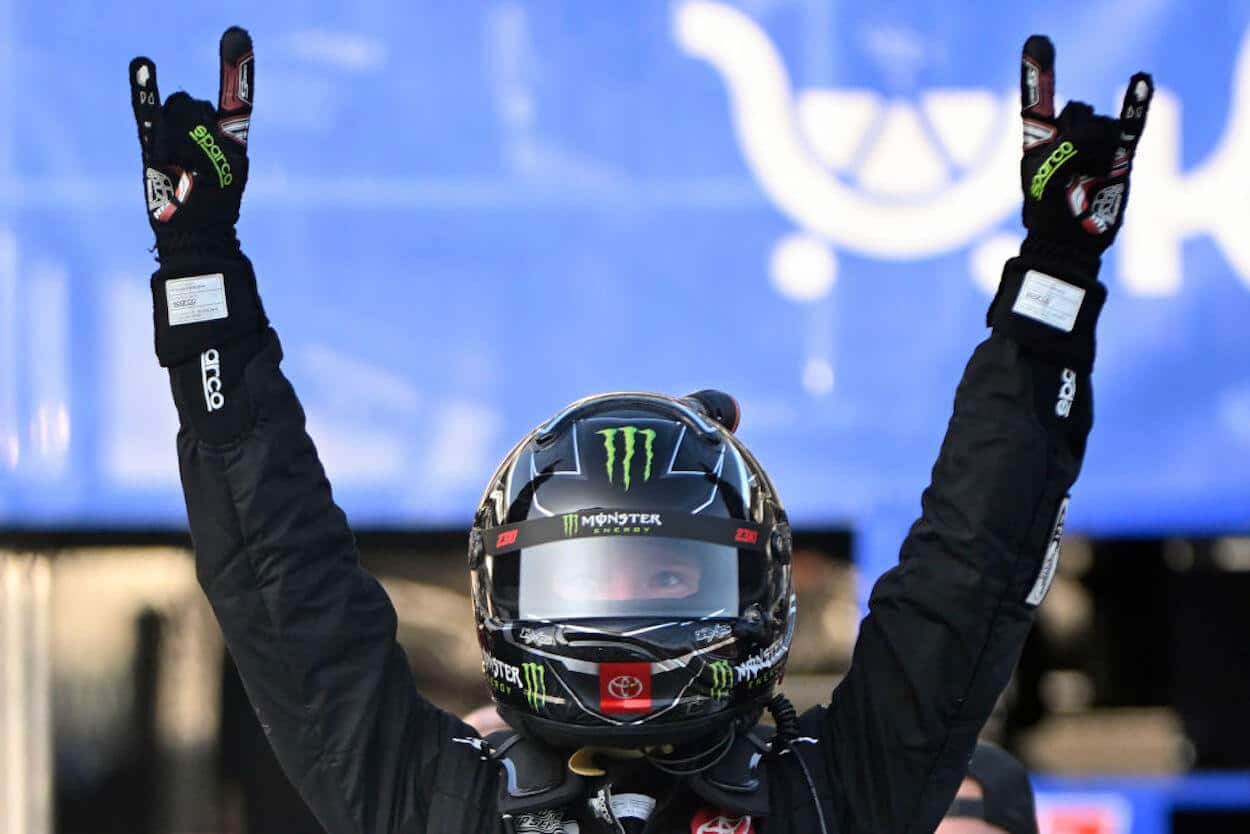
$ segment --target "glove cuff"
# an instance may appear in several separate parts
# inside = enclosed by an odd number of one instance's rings
[[[1035,268],[1076,281],[1091,283],[1097,279],[1101,264],[1101,255],[1095,252],[1079,250],[1071,244],[1057,243],[1039,239],[1029,234],[1021,244],[1020,257],[1036,264]]]
[[[168,368],[183,364],[210,348],[219,348],[263,332],[269,324],[259,297],[252,265],[241,253],[234,258],[180,257],[163,258],[161,267],[152,277],[156,353],[161,365]]]
[[[1095,330],[1098,317],[1106,298],[1106,286],[1097,280],[1098,260],[1059,251],[1045,252],[1025,245],[1020,256],[1006,261],[998,290],[987,312],[987,325],[1029,349],[1032,353],[1055,364],[1086,374],[1092,369],[1095,351]]]
[[[181,230],[162,223],[153,223],[157,246],[158,259],[161,264],[169,262],[184,262],[207,259],[221,260],[243,258],[241,248],[233,224],[212,226],[198,223],[193,230]]]

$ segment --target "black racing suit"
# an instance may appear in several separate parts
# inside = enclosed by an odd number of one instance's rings
[[[208,411],[203,345],[164,350],[181,421],[177,447],[200,579],[258,715],[286,773],[331,834],[496,832],[497,768],[472,745],[474,730],[420,696],[396,637],[397,613],[378,582],[361,568],[347,519],[335,503],[295,393],[279,369],[280,345],[260,312],[251,335],[233,334],[214,356],[213,372],[224,377],[225,404]],[[828,705],[801,716],[802,734],[815,741],[798,746],[819,795],[828,830],[848,834],[928,834],[937,825],[960,782],[979,732],[1011,674],[1054,566],[1067,493],[1079,470],[1092,418],[1088,366],[1068,371],[996,327],[996,331],[975,350],[958,388],[952,417],[917,520],[902,546],[900,563],[877,581],[848,672]],[[769,813],[753,825],[766,834],[819,832],[816,806],[794,755],[768,759]],[[646,830],[668,834],[690,831],[690,816],[656,812]],[[172,343],[158,295],[158,351]],[[155,280],[189,273],[167,265]],[[576,812],[585,834],[598,830]]]

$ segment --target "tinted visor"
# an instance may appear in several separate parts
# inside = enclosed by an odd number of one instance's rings
[[[633,617],[675,616],[685,618],[738,616],[740,601],[739,551],[732,547],[684,539],[621,536],[551,542],[495,558],[497,571],[510,559],[517,560],[517,615],[522,619],[567,619],[616,616]]]
[[[491,603],[497,615],[528,620],[565,620],[600,617],[737,618],[746,606],[759,602],[768,592],[770,577],[766,530],[751,522],[718,517],[596,508],[519,522],[482,530],[482,547],[486,551]]]

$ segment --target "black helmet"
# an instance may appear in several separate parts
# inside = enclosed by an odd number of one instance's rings
[[[488,485],[475,517],[469,548],[473,600],[486,677],[501,715],[516,729],[558,747],[597,745],[637,748],[690,743],[754,724],[782,676],[794,629],[795,604],[791,581],[791,540],[785,512],[766,473],[734,434],[738,410],[731,397],[717,392],[701,392],[683,400],[646,393],[605,393],[573,403],[520,441],[505,458]]]

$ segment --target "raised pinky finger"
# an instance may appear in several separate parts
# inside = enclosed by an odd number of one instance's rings
[[[153,131],[161,116],[161,100],[157,85],[156,68],[152,60],[145,57],[137,57],[131,61],[129,68],[129,78],[133,110],[142,149],[146,156],[149,150]]]

